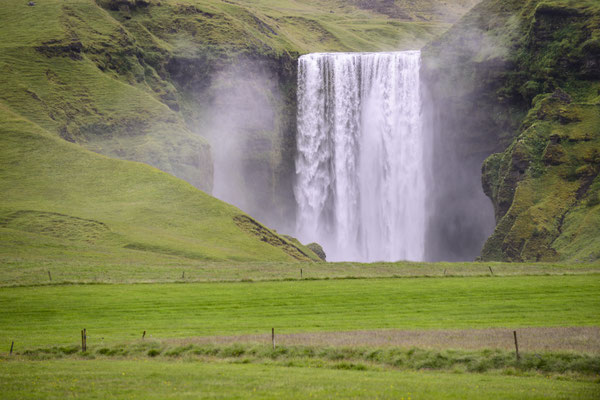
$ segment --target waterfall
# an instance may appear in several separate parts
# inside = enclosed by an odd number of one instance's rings
[[[295,197],[297,202],[297,234],[303,242],[315,241],[322,244],[330,261],[369,261],[424,260],[425,214],[424,141],[421,129],[420,113],[421,107],[419,81],[420,51],[381,53],[318,53],[300,56],[298,67],[298,119]]]

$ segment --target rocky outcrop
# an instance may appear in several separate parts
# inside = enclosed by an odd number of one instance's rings
[[[322,261],[326,261],[326,254],[323,248],[320,244],[316,243],[310,243],[305,247],[307,247],[315,253]]]

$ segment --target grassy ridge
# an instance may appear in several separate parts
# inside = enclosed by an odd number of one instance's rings
[[[336,398],[373,399],[482,399],[564,399],[568,398],[597,399],[598,385],[591,382],[563,381],[541,377],[517,377],[494,375],[393,371],[352,371],[303,368],[289,368],[278,366],[258,365],[204,364],[198,363],[153,361],[145,362],[141,369],[139,362],[106,360],[80,361],[65,360],[57,361],[30,362],[14,361],[0,363],[0,389],[5,399],[63,398],[67,394],[80,394],[86,398],[172,399],[223,398],[302,399],[311,398],[327,399]]]
[[[217,334],[264,333],[275,327],[280,333],[306,331],[340,331],[395,328],[408,329],[594,325],[600,324],[600,279],[592,276],[465,278],[448,279],[434,278],[285,282],[137,285],[90,285],[20,288],[4,288],[0,293],[0,342],[10,343],[13,339],[23,348],[77,343],[79,329],[88,328],[90,346],[138,339],[144,329],[155,338],[201,336]]]
[[[48,131],[69,141],[76,142],[90,149],[113,157],[144,162],[181,178],[204,190],[210,190],[212,182],[212,164],[207,141],[191,132],[180,115],[169,108],[165,98],[173,97],[174,87],[159,76],[152,62],[152,54],[142,54],[136,46],[135,38],[93,1],[46,1],[29,8],[25,2],[6,1],[0,12],[0,34],[3,38],[0,53],[0,102],[14,112],[32,121]]]
[[[453,0],[434,6],[428,1],[413,2],[403,6],[405,10],[411,9],[413,16],[390,15],[375,7],[366,7],[346,1],[331,1],[319,0],[299,1],[295,0],[219,1],[176,0],[168,3],[149,1],[149,7],[140,7],[131,2],[128,10],[116,11],[117,7],[110,7],[111,1],[99,1],[104,7],[113,10],[112,15],[129,28],[136,29],[135,25],[140,24],[159,39],[169,44],[176,54],[195,54],[194,46],[210,46],[232,49],[252,49],[257,51],[292,52],[306,53],[320,51],[380,51],[418,48],[448,28],[451,22],[463,14],[473,5],[474,1]],[[172,30],[166,23],[176,24],[177,30]],[[136,21],[132,24],[128,23],[129,18]]]
[[[146,165],[110,159],[84,150],[76,145],[60,140],[39,127],[0,106],[0,158],[2,202],[0,209],[0,231],[3,252],[15,254],[12,245],[26,253],[30,247],[46,254],[69,252],[74,259],[81,253],[88,253],[101,259],[103,254],[118,255],[122,261],[151,259],[152,255],[142,253],[158,254],[158,259],[173,256],[202,260],[267,259],[289,261],[294,258],[281,247],[273,246],[246,232],[236,225],[233,218],[242,214],[239,210],[213,198],[182,181]]]

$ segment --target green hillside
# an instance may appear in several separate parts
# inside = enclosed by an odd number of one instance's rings
[[[145,162],[182,178],[202,189],[210,190],[212,179],[212,163],[207,142],[186,128],[183,118],[161,101],[161,96],[168,95],[169,87],[141,57],[132,37],[104,10],[91,1],[53,1],[41,2],[32,7],[20,1],[5,2],[0,12],[0,35],[3,39],[0,44],[0,70],[3,78],[0,84],[0,101],[9,109],[68,141],[75,142],[95,151],[114,157]]]
[[[144,164],[112,159],[90,152],[56,137],[29,121],[0,106],[0,171],[0,190],[2,194],[0,220],[1,254],[14,261],[21,257],[48,261],[55,257],[71,256],[73,260],[93,260],[99,262],[118,259],[122,262],[182,258],[197,260],[278,260],[285,261],[318,259],[310,250],[294,245],[251,219],[240,211],[202,192],[185,182]]]

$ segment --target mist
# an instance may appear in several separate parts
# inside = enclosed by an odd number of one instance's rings
[[[426,153],[428,198],[427,202],[428,216],[426,231],[426,261],[472,261],[479,256],[486,240],[493,233],[495,226],[494,210],[491,200],[484,194],[481,181],[481,169],[483,162],[492,152],[475,148],[466,133],[469,129],[468,115],[452,113],[457,110],[439,99],[435,99],[436,93],[423,81],[423,104],[422,108],[423,118],[423,133],[428,144]]]
[[[428,215],[426,261],[471,261],[479,257],[484,244],[494,231],[496,223],[492,201],[484,194],[482,183],[482,164],[491,154],[503,151],[517,128],[510,123],[511,103],[499,101],[496,92],[502,85],[501,73],[508,67],[504,58],[508,51],[499,38],[480,28],[476,21],[463,20],[462,24],[446,34],[446,41],[432,43],[423,50],[422,88],[424,133],[428,142],[426,158],[430,169],[428,173]]]
[[[277,175],[282,164],[285,123],[282,117],[284,100],[279,87],[279,78],[268,66],[251,60],[239,60],[234,64],[214,74],[209,92],[211,100],[203,118],[204,124],[196,129],[209,140],[214,163],[214,179],[212,195],[238,207],[258,220],[273,228],[290,231],[294,224],[293,206],[282,192]]]

